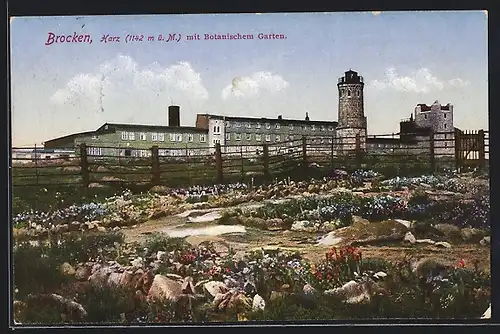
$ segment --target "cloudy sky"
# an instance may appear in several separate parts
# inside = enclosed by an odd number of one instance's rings
[[[409,117],[417,103],[450,102],[455,106],[455,126],[470,129],[488,128],[487,37],[487,15],[482,11],[470,12],[419,12],[268,14],[144,16],[117,16],[17,18],[11,20],[11,77],[13,146],[29,145],[76,132],[94,130],[106,122],[145,124],[167,124],[166,107],[171,103],[181,105],[181,125],[193,126],[197,113],[264,117],[303,118],[307,111],[313,120],[337,120],[338,96],[336,82],[350,67],[365,78],[365,113],[368,119],[368,134],[397,133],[400,119]],[[158,35],[200,33],[202,41],[124,43],[128,34]],[[285,40],[203,40],[204,33],[285,34]],[[72,43],[45,45],[49,32],[59,35],[91,34],[93,43]],[[121,37],[120,43],[100,43],[102,34]]]

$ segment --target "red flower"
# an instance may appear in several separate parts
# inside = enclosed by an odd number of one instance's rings
[[[464,268],[466,266],[465,261],[466,260],[462,259],[458,261],[457,267],[460,268]]]

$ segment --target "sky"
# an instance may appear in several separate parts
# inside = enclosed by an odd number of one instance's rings
[[[12,142],[14,147],[29,146],[72,133],[95,130],[106,122],[167,125],[167,107],[171,104],[180,105],[182,126],[194,126],[197,113],[238,116],[277,117],[303,119],[308,111],[311,120],[337,121],[338,113],[337,79],[351,68],[365,78],[364,99],[369,135],[398,132],[401,119],[408,118],[418,103],[432,104],[436,99],[442,104],[453,103],[455,126],[464,129],[488,129],[488,92],[487,13],[483,11],[450,11],[446,12],[380,12],[178,15],[55,17],[11,17],[11,98]],[[60,35],[89,34],[93,43],[55,43],[46,45],[50,33]],[[254,34],[254,40],[204,40],[204,34],[227,34]],[[132,34],[156,37],[154,41],[126,42],[126,36]],[[174,33],[182,35],[179,42],[158,41],[158,35],[167,36]],[[285,35],[286,39],[258,39],[258,33]],[[119,42],[101,42],[103,34],[120,38]],[[186,40],[186,35],[200,34],[201,40]]]

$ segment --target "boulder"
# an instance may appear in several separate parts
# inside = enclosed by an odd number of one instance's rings
[[[414,235],[410,232],[407,232],[405,235],[404,239],[402,239],[406,242],[409,242],[410,244],[414,244],[416,243],[416,239]]]
[[[160,301],[164,300],[173,302],[177,301],[180,297],[182,293],[182,283],[176,280],[171,279],[166,277],[162,275],[157,274],[154,278],[150,289],[149,290],[147,297],[148,300],[156,300]]]
[[[461,234],[461,230],[458,226],[450,224],[438,224],[434,225],[434,228],[443,234],[444,238],[449,241],[457,241],[462,239]]]
[[[479,242],[485,237],[486,233],[485,231],[475,228],[462,228],[460,232],[460,236],[463,241],[469,243],[477,243]]]
[[[265,301],[260,295],[256,294],[253,299],[252,308],[255,311],[262,310],[262,311],[264,310],[266,305]]]
[[[332,231],[320,239],[319,243],[325,245],[366,245],[402,241],[409,230],[406,226],[394,220],[387,220],[385,221],[361,225],[361,224],[349,226]]]
[[[316,227],[315,227],[313,223],[306,220],[302,220],[304,221],[297,221],[293,223],[290,229],[293,231],[300,232],[308,232],[313,233],[311,232],[315,232],[319,229]]]
[[[347,303],[352,304],[356,304],[369,303],[373,295],[378,294],[385,294],[386,292],[383,288],[371,279],[368,279],[361,282],[351,281],[345,284],[341,287],[325,291],[324,294],[337,297],[342,299]]]
[[[204,289],[213,297],[214,297],[218,294],[224,294],[228,292],[229,291],[225,284],[221,282],[215,281],[211,281],[204,284]]]
[[[74,268],[69,263],[65,262],[60,266],[60,270],[63,275],[67,276],[71,276],[75,275],[76,272]]]
[[[489,236],[487,236],[483,238],[480,242],[481,245],[485,246],[489,246],[491,242],[491,237]]]
[[[88,265],[84,265],[77,268],[75,274],[75,279],[79,280],[80,281],[84,281],[88,280],[88,279],[91,274],[91,267],[87,266]]]

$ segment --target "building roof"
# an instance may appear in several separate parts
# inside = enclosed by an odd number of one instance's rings
[[[112,131],[115,129],[131,129],[152,130],[169,132],[176,131],[187,131],[205,133],[207,132],[207,130],[198,128],[197,127],[181,126],[156,125],[139,124],[112,123],[106,123],[100,127],[96,132],[105,132],[111,130],[106,128],[107,125]]]
[[[261,122],[278,123],[282,124],[286,123],[301,124],[327,125],[336,127],[338,123],[337,121],[321,121],[293,119],[277,118],[272,118],[260,117],[262,118],[254,117],[227,116],[209,114],[197,114],[201,116],[204,116],[215,119],[223,119],[232,121],[249,122]]]
[[[50,144],[52,142],[63,140],[70,140],[73,138],[88,135],[95,133],[95,131],[85,131],[87,132],[83,132],[75,133],[59,137],[48,140],[44,142],[44,145]]]

